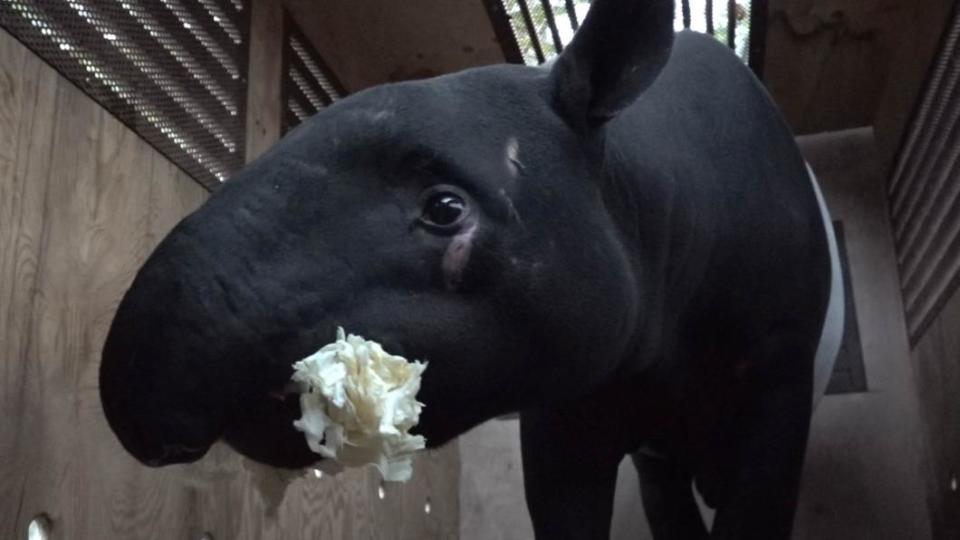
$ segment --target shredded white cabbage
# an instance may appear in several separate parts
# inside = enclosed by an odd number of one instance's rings
[[[294,364],[293,381],[299,384],[302,416],[293,426],[304,433],[309,447],[325,459],[316,466],[334,474],[344,467],[355,467],[370,464],[376,466],[385,480],[406,482],[412,476],[413,452],[425,448],[425,437],[408,433],[418,423],[422,405],[415,399],[426,364],[386,353],[379,343],[354,335],[345,335],[343,328],[338,328],[336,341],[325,346],[312,355]]]

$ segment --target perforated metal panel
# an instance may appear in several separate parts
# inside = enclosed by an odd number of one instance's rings
[[[508,61],[535,65],[543,63],[560,53],[570,40],[589,10],[591,0],[488,0],[487,7]],[[755,14],[752,0],[681,0],[676,3],[675,30],[690,29],[712,35],[729,46],[746,62],[759,71],[762,61],[766,2],[757,2]],[[756,46],[751,46],[752,34],[759,34]]]
[[[246,87],[247,15],[246,0],[0,0],[0,24],[199,182],[212,189],[243,164]]]
[[[346,94],[344,88],[318,52],[314,49],[293,20],[291,16],[285,13],[282,88],[283,116],[281,124],[282,133],[286,132]]]
[[[960,17],[956,11],[947,28],[925,90],[901,148],[889,185],[889,198],[909,335],[914,343],[921,337],[929,322],[936,318],[942,307],[960,285]]]

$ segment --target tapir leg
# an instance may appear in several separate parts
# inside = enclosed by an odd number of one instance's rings
[[[521,417],[521,436],[525,493],[536,536],[540,539],[607,539],[609,535],[618,465],[625,452],[613,450],[620,445],[597,439],[588,424],[578,420],[577,415],[558,411],[522,412]]]
[[[657,540],[707,540],[709,535],[693,495],[691,474],[675,460],[665,457],[655,457],[638,452],[631,455],[639,474],[640,486],[645,513],[653,536]]]
[[[739,417],[736,472],[723,500],[718,506],[711,535],[715,539],[748,539],[777,540],[790,538],[811,414],[812,363],[817,341],[803,337],[781,336],[767,339],[747,356],[748,372],[747,376],[748,388]]]

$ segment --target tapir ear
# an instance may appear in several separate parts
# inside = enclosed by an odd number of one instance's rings
[[[569,45],[557,59],[551,70],[550,79],[553,105],[565,120],[576,128],[597,126],[610,119],[637,99],[654,81],[667,62],[673,44],[674,32],[673,28],[674,0],[594,0],[584,22]]]

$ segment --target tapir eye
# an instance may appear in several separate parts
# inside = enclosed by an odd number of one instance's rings
[[[458,226],[468,212],[468,206],[465,196],[452,188],[443,187],[429,190],[423,198],[422,212],[419,220],[425,225],[443,230],[448,230]]]

